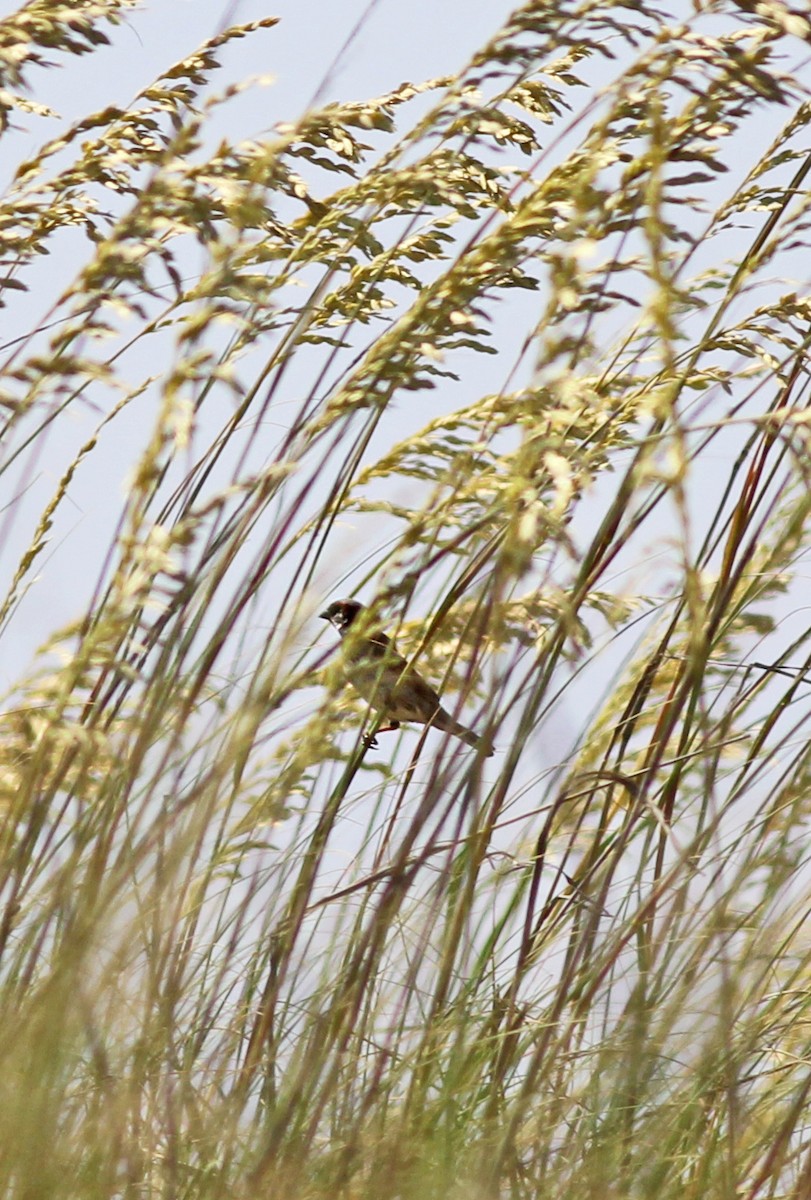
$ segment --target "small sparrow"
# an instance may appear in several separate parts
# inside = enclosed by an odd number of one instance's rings
[[[381,631],[374,631],[360,639],[351,647],[346,666],[346,677],[358,693],[391,723],[379,729],[378,733],[397,729],[402,721],[411,721],[432,725],[457,737],[476,748],[480,743],[480,736],[458,722],[442,707],[439,695],[397,651],[391,639]],[[343,639],[365,607],[353,599],[335,601],[319,616],[331,623]]]

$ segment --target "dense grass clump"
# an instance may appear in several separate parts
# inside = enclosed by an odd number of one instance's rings
[[[138,13],[134,0],[33,0],[0,22],[0,113],[7,185],[0,202],[2,256],[3,702],[0,717],[0,1189],[22,1200],[123,1197],[684,1198],[801,1196],[811,1192],[808,1038],[811,650],[805,581],[809,543],[809,18],[778,0],[703,6],[528,0],[459,72],[370,99],[327,103],[246,138],[238,49],[259,38],[272,67],[276,18],[227,28],[132,99],[64,122],[43,103],[49,64],[80,73]],[[482,750],[413,725],[366,742],[380,718],[344,687],[337,638],[317,618],[328,601],[356,594],[461,719],[485,735]],[[32,152],[19,129],[47,130]]]

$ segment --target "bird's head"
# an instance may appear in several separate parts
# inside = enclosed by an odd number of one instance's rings
[[[350,599],[336,600],[323,612],[319,614],[321,618],[330,622],[343,638],[363,609],[363,605],[357,601]]]

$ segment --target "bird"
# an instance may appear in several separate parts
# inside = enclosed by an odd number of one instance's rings
[[[345,669],[347,679],[361,696],[388,721],[377,733],[395,730],[405,721],[429,724],[458,738],[476,749],[481,743],[481,736],[454,719],[442,705],[439,695],[397,651],[391,638],[382,631],[374,630],[358,638],[349,648]],[[352,599],[335,600],[319,617],[331,623],[343,640],[365,609],[361,603]],[[368,745],[377,745],[373,737]],[[488,749],[486,756],[492,755],[494,750]]]

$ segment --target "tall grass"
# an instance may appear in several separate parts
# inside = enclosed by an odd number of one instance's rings
[[[247,141],[220,137],[242,87],[211,91],[223,47],[261,37],[273,57],[274,18],[228,29],[121,108],[90,113],[24,158],[2,199],[4,569],[0,961],[0,1173],[5,1196],[104,1197],[770,1197],[810,1193],[808,856],[811,651],[804,586],[808,543],[809,18],[780,2],[687,7],[530,1],[456,75],[310,111]],[[491,759],[435,731],[408,727],[366,746],[375,717],[344,687],[339,650],[316,614],[343,594],[358,594],[459,715],[497,748]],[[134,6],[124,0],[32,1],[0,23],[4,138],[13,150],[19,120],[54,119],[37,100],[45,58],[75,72]]]

